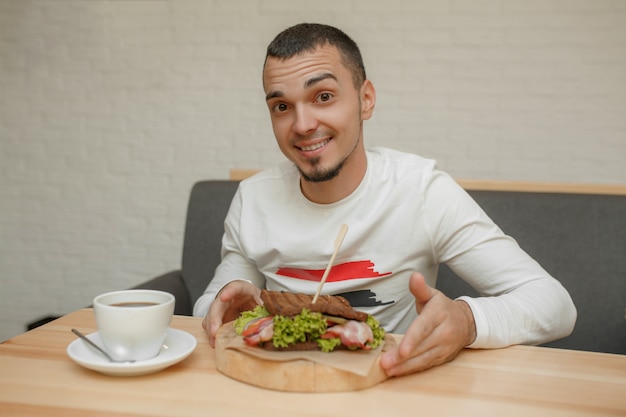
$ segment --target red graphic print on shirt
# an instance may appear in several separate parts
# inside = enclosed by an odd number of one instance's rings
[[[375,264],[369,260],[342,263],[333,266],[327,278],[326,282],[335,282],[356,279],[373,278],[377,278],[389,275],[392,272],[379,273],[374,270]],[[324,274],[325,269],[317,270],[313,270],[283,267],[278,269],[277,274],[280,275],[297,279],[319,282]]]

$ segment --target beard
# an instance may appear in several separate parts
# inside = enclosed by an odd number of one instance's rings
[[[318,167],[320,158],[315,158],[310,161],[309,162],[313,169],[309,173],[305,172],[298,166],[301,176],[305,181],[310,182],[317,183],[329,181],[338,176],[348,158],[347,156],[335,166],[327,169],[323,169]]]

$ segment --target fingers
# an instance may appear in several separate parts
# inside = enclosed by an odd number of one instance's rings
[[[406,373],[420,371],[429,368],[432,361],[433,354],[432,349],[436,347],[436,341],[431,340],[435,328],[432,322],[419,317],[412,322],[404,336],[397,346],[384,353],[381,359],[381,365],[388,376],[397,376]]]
[[[224,312],[226,305],[216,299],[212,304],[210,309],[208,313],[202,322],[202,326],[209,336],[209,341],[211,346],[215,348],[215,341],[217,332],[223,323]]]
[[[399,360],[405,360],[410,356],[415,356],[428,349],[428,347],[422,347],[421,351],[417,348],[420,344],[424,345],[426,341],[435,329],[438,324],[438,320],[427,315],[426,311],[423,318],[421,315],[426,305],[436,295],[435,291],[427,285],[422,274],[418,273],[413,273],[410,278],[409,284],[409,288],[416,300],[416,309],[418,313],[418,318],[412,322],[399,346],[398,357]]]
[[[430,323],[420,326],[422,323],[416,320],[398,345],[384,354],[381,358],[381,365],[388,376],[398,376],[410,373],[422,371],[451,360],[457,355],[461,348],[458,344],[450,344],[444,335],[445,331],[445,326],[437,325],[432,327]]]
[[[387,375],[396,376],[424,370],[451,360],[455,357],[464,345],[458,338],[464,333],[458,328],[460,321],[457,316],[458,305],[440,292],[428,286],[420,273],[413,273],[410,278],[409,288],[415,299],[418,316],[411,324],[398,346],[386,352],[381,358],[381,366]]]
[[[242,311],[253,309],[255,306],[262,303],[260,296],[260,290],[256,287],[248,282],[242,281],[233,281],[227,285],[217,294],[216,298],[210,307],[207,315],[203,321],[202,326],[208,334],[210,345],[215,348],[215,341],[217,333],[222,324],[236,319]]]
[[[381,364],[387,376],[399,376],[426,370],[435,366],[448,362],[454,358],[458,352],[449,352],[441,346],[437,345],[417,355],[407,357],[403,359],[401,355],[397,355],[391,351],[384,354],[392,354],[387,359],[384,355],[381,359]],[[399,351],[401,346],[394,348]]]
[[[418,314],[420,314],[425,304],[434,296],[435,292],[432,288],[427,285],[424,276],[421,274],[416,272],[411,275],[409,282],[409,288],[414,297],[416,301],[416,307]]]

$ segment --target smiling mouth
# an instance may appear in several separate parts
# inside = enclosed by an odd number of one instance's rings
[[[321,148],[330,142],[330,138],[326,140],[313,145],[302,147],[298,147],[301,151],[305,151],[305,152],[317,150],[317,149]]]

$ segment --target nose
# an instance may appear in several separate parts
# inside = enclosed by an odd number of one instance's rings
[[[299,135],[307,135],[313,132],[317,129],[318,124],[317,119],[312,111],[304,106],[300,106],[295,109],[295,119],[292,128],[293,132]]]

